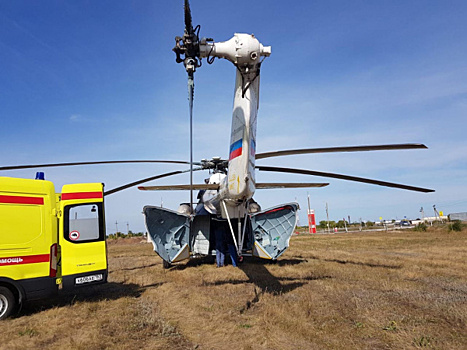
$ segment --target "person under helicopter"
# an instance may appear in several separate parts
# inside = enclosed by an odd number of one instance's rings
[[[216,263],[217,267],[222,267],[225,265],[226,243],[226,239],[225,220],[220,219],[216,218],[212,218],[212,226],[214,234],[214,243],[216,251]]]
[[[228,230],[224,230],[224,231],[226,235],[225,240],[231,261],[233,267],[238,267],[238,263],[239,261],[237,253],[237,251],[232,235],[230,234],[230,230],[226,229]]]

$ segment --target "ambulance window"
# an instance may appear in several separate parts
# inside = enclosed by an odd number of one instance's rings
[[[67,206],[65,212],[65,225],[64,232],[65,238],[69,241],[77,243],[95,241],[101,240],[103,238],[102,205],[100,204],[84,204],[72,206]]]

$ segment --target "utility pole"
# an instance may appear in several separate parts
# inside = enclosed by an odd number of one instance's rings
[[[424,224],[425,220],[424,210],[422,206],[420,210],[422,221]]]
[[[116,228],[116,235],[118,232],[118,222],[117,221],[115,222]]]
[[[437,221],[441,221],[442,222],[439,212],[437,210],[435,205],[433,205],[434,213],[435,213],[435,217]]]
[[[129,234],[129,222],[125,223],[127,224],[127,234]]]
[[[325,206],[327,218],[327,230],[329,234],[330,232],[329,219],[328,204],[326,201],[326,206]]]

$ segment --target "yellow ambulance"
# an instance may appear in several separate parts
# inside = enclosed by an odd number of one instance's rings
[[[51,181],[4,177],[0,177],[0,320],[6,318],[16,311],[23,301],[48,297],[57,292],[59,288],[69,289],[87,285],[107,282],[107,262],[103,191],[103,183],[93,183],[64,185],[60,193],[55,193],[54,186]]]

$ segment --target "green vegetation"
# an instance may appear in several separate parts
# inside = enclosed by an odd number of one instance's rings
[[[125,234],[121,232],[116,232],[115,234],[111,234],[107,235],[107,238],[110,239],[126,238],[137,237],[141,237],[145,235],[143,232],[133,233],[130,229],[127,234]]]
[[[415,338],[414,341],[414,345],[417,347],[432,347],[431,344],[431,339],[430,337],[422,336],[419,338]]]
[[[397,325],[396,321],[390,321],[390,322],[387,326],[383,327],[383,330],[392,331],[397,331]]]
[[[454,231],[458,232],[462,231],[463,226],[461,222],[457,220],[448,225],[449,231]]]
[[[412,229],[415,231],[422,232],[426,232],[427,230],[427,225],[425,223],[421,223],[419,224]]]
[[[31,328],[25,328],[27,329],[18,332],[19,335],[21,336],[25,336],[32,337],[38,335],[38,333],[35,329]]]

